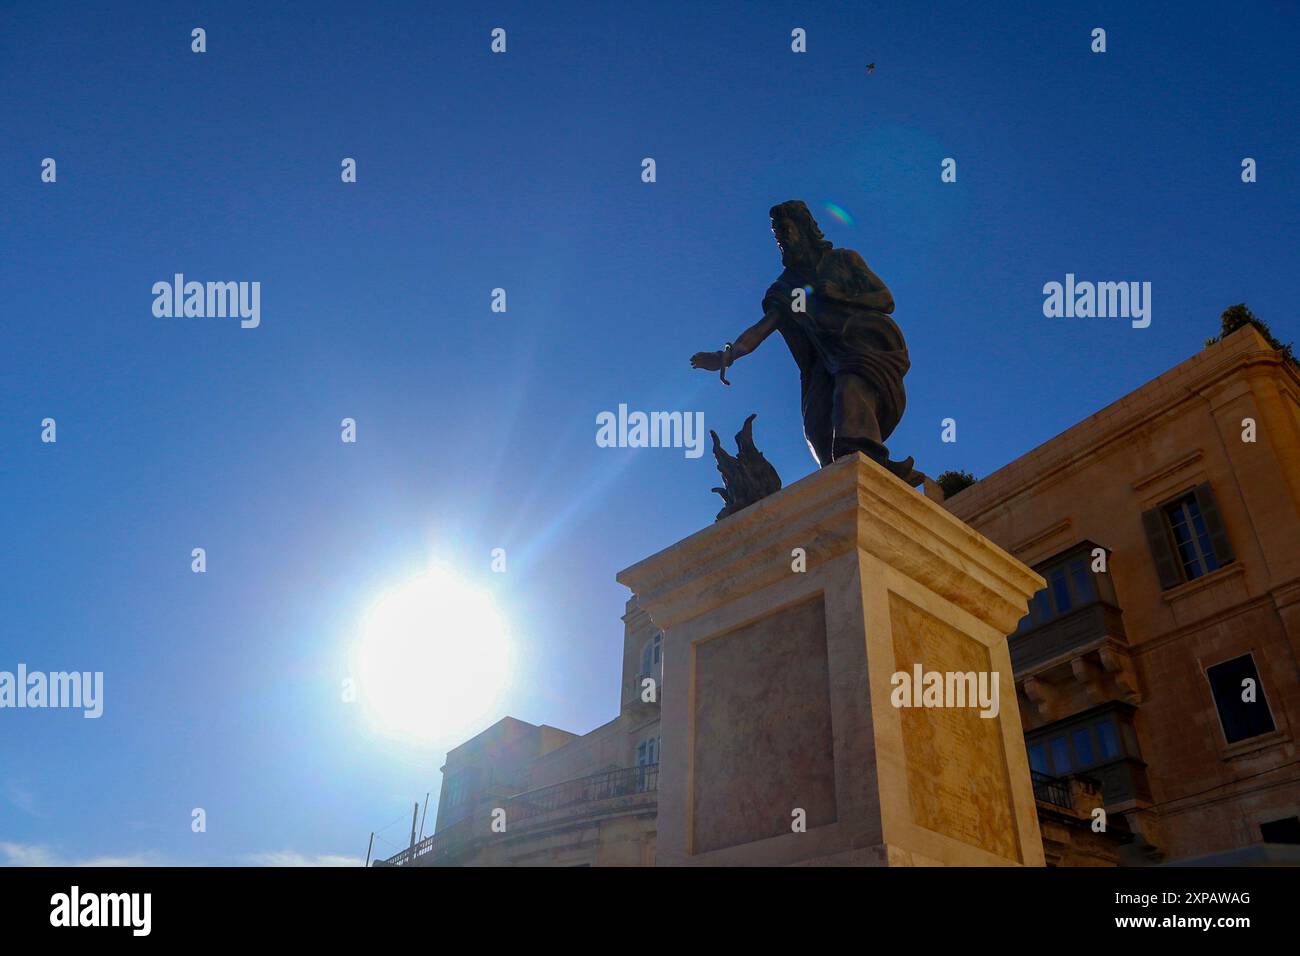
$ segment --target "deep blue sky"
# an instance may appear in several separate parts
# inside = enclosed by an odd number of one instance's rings
[[[758,443],[789,484],[814,467],[801,438],[796,368],[778,337],[733,370],[730,390],[687,363],[750,325],[780,265],[766,217],[772,203],[805,198],[833,243],[857,249],[892,289],[911,353],[907,413],[889,446],[932,474],[958,466],[983,476],[1197,351],[1227,305],[1244,300],[1285,339],[1296,334],[1298,9],[1292,4],[713,3],[396,5],[398,4],[5,4],[0,19],[0,372],[0,668],[105,670],[106,716],[93,722],[67,711],[0,711],[0,860],[115,858],[204,863],[364,854],[367,836],[434,789],[442,755],[381,739],[338,696],[348,642],[373,596],[437,557],[496,594],[520,641],[520,674],[503,713],[584,733],[616,714],[625,593],[614,573],[711,522],[718,506],[712,457],[595,446],[595,415],[604,409],[697,410],[728,439],[753,410]],[[193,278],[262,281],[262,327],[243,331],[234,320],[153,318],[151,285],[180,271]],[[1153,325],[1139,332],[1123,320],[1043,318],[1041,287],[1065,277],[1153,282]],[[508,548],[509,573],[488,573],[491,548]],[[491,55],[488,31],[507,28],[508,54]],[[359,183],[339,182],[341,157],[358,159]],[[507,288],[509,313],[489,312],[489,290]],[[338,441],[342,417],[358,419],[358,444]],[[207,547],[209,573],[189,572],[193,546]],[[1242,157],[1258,159],[1259,183],[1240,182]],[[43,157],[58,159],[58,184],[39,182]],[[58,420],[58,445],[38,441],[44,417]],[[958,159],[958,183],[940,183],[940,160]],[[208,810],[208,833],[189,832],[193,806]],[[208,53],[190,53],[192,27],[207,28]],[[808,54],[790,52],[791,28],[808,30]],[[1089,52],[1092,27],[1109,31],[1105,55]],[[939,421],[957,419],[958,443],[941,444]],[[401,822],[384,832],[383,854],[404,840]],[[644,156],[658,161],[658,183],[640,182]],[[830,201],[854,215],[851,227],[822,211]]]

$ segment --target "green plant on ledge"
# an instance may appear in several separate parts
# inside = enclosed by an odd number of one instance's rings
[[[1294,355],[1291,343],[1282,343],[1272,334],[1268,325],[1257,317],[1243,302],[1231,306],[1221,314],[1221,333],[1205,341],[1205,347],[1212,345],[1246,325],[1251,325],[1256,328],[1272,348],[1280,352],[1285,360],[1292,365],[1300,367]]]
[[[975,483],[977,479],[969,472],[957,470],[948,470],[938,475],[935,480],[943,491],[945,499],[949,499],[961,491]]]

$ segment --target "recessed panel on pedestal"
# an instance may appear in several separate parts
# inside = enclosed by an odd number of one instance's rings
[[[917,825],[1010,860],[1022,861],[1000,719],[981,717],[979,706],[900,707],[901,724],[907,771],[908,794],[913,820]],[[990,674],[990,654],[983,644],[895,594],[889,594],[891,628],[897,669],[910,674],[918,662],[926,672]],[[1015,700],[998,702],[1015,708]]]
[[[836,817],[835,782],[824,602],[821,595],[694,646],[694,688],[691,853],[701,853],[790,833],[795,808],[804,810],[808,829],[834,822]]]

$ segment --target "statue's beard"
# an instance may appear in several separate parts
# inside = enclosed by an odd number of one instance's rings
[[[808,247],[802,244],[795,244],[781,248],[782,263],[786,267],[794,270],[807,269],[815,265]]]

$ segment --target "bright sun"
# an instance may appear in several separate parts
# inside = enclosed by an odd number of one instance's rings
[[[493,716],[506,690],[510,672],[509,639],[505,622],[489,595],[437,567],[383,594],[364,617],[355,656],[360,696],[372,718],[385,732],[429,742],[458,742]]]

